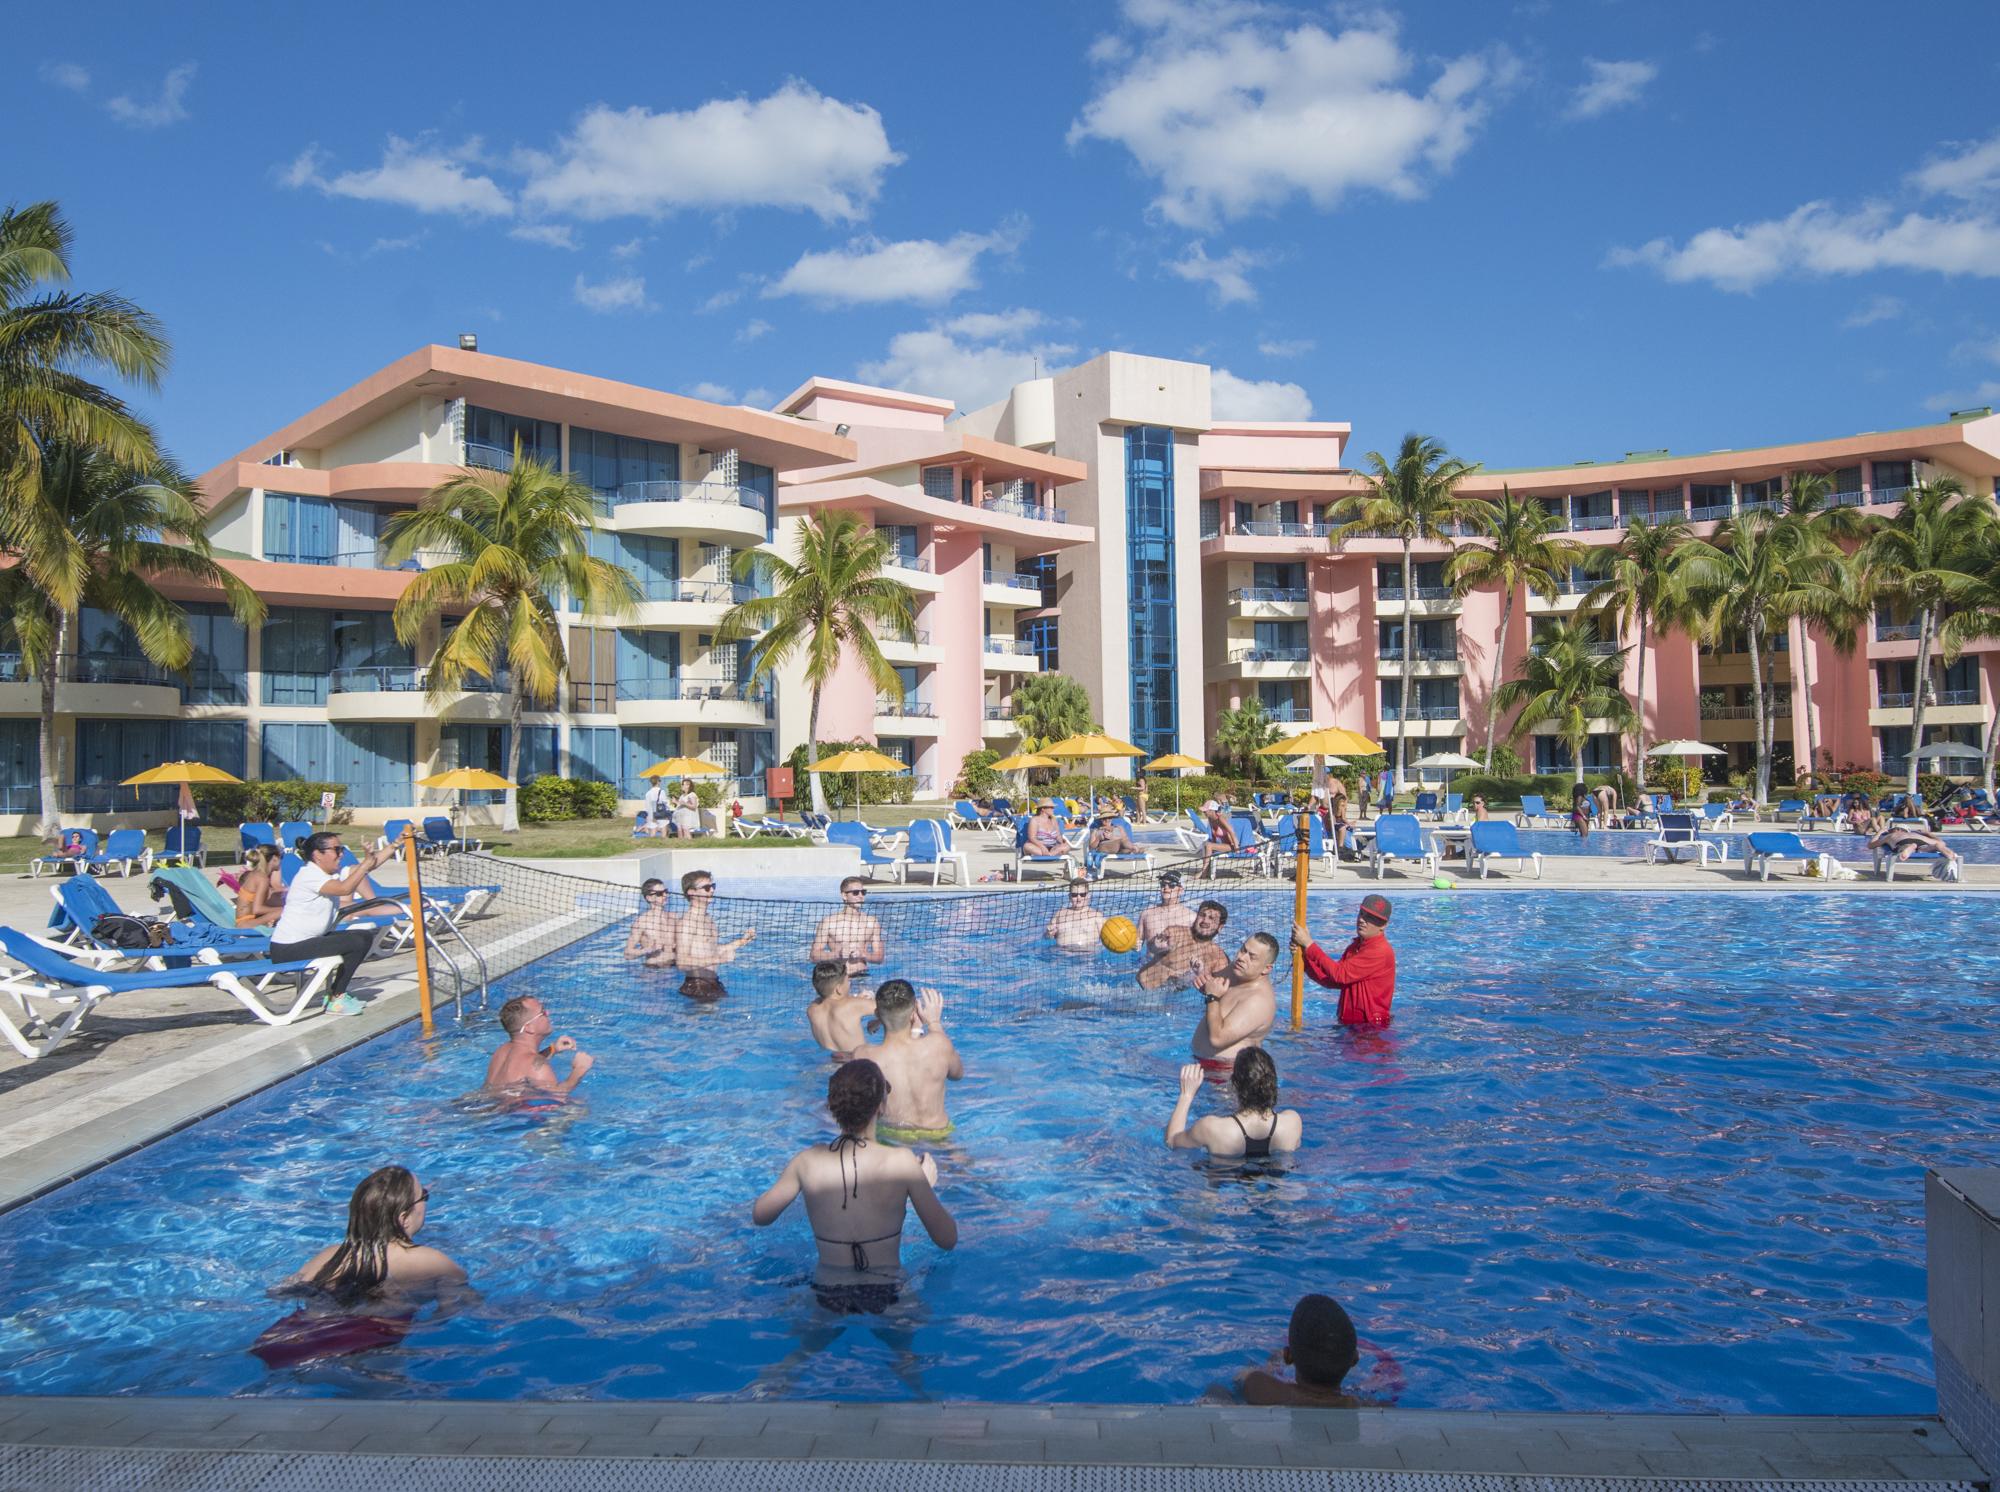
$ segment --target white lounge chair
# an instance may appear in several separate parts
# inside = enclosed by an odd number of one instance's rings
[[[1701,866],[1707,866],[1711,853],[1726,863],[1728,853],[1726,844],[1702,839],[1699,835],[1694,815],[1686,813],[1665,813],[1660,816],[1660,827],[1655,837],[1646,842],[1647,864],[1654,864],[1662,855],[1671,863],[1677,863],[1682,852],[1697,854]]]

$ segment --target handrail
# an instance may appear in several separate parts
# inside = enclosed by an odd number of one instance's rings
[[[1450,647],[1432,646],[1420,646],[1408,649],[1408,655],[1411,661],[1456,661],[1460,655],[1455,645]],[[1404,657],[1404,649],[1379,645],[1378,650],[1378,661],[1401,662]]]
[[[619,506],[638,503],[699,502],[734,505],[762,512],[766,503],[763,494],[751,488],[703,479],[644,481],[621,483],[613,500]]]
[[[334,669],[329,676],[328,693],[369,692],[417,692],[425,689],[425,670],[413,665],[366,665]]]
[[[998,654],[1012,656],[1034,656],[1035,652],[1033,644],[1019,639],[990,637],[984,639],[983,651],[990,654]]]
[[[1250,586],[1237,588],[1228,592],[1229,600],[1241,602],[1305,602],[1309,600],[1309,590],[1302,587],[1272,587]]]
[[[1452,599],[1453,589],[1448,586],[1431,586],[1419,585],[1411,588],[1415,600],[1443,600]],[[1405,599],[1405,588],[1400,585],[1378,586],[1377,597],[1381,600],[1393,600],[1400,601]]]
[[[1006,571],[997,571],[988,569],[983,572],[983,584],[1012,589],[1028,590],[1039,593],[1042,587],[1039,577]]]
[[[1305,647],[1291,648],[1264,648],[1233,649],[1229,655],[1229,661],[1233,663],[1239,662],[1260,663],[1267,662],[1286,663],[1310,661],[1310,649]]]
[[[1044,506],[1014,498],[1000,497],[987,497],[979,505],[983,510],[1035,520],[1062,523],[1068,523],[1066,510],[1058,507]]]
[[[892,550],[883,562],[885,568],[893,568],[925,573],[933,573],[933,563],[927,555],[906,555]]]

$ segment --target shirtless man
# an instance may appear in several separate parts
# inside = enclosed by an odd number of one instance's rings
[[[1160,878],[1160,901],[1142,910],[1138,922],[1138,931],[1142,945],[1148,955],[1157,956],[1172,946],[1171,930],[1189,928],[1195,919],[1195,910],[1182,902],[1183,880],[1179,870],[1167,870]]]
[[[1059,949],[1071,952],[1091,951],[1097,945],[1106,916],[1090,906],[1091,885],[1086,879],[1078,878],[1069,883],[1067,904],[1052,915],[1045,929],[1045,936],[1054,940]]]
[[[815,962],[826,960],[842,961],[850,975],[862,975],[885,958],[885,943],[879,920],[864,910],[868,889],[866,879],[850,875],[840,883],[841,909],[820,919],[807,956]]]
[[[842,963],[826,959],[814,965],[812,972],[814,999],[807,1009],[809,1024],[815,1040],[837,1062],[845,1062],[867,1045],[862,1024],[877,1013],[873,995],[856,995],[851,991],[849,974]]]
[[[1237,1051],[1260,1044],[1274,1026],[1277,999],[1268,974],[1280,949],[1277,939],[1266,932],[1251,934],[1227,969],[1218,972],[1196,971],[1193,982],[1204,998],[1204,1014],[1192,1037],[1192,1053],[1210,1081],[1227,1082],[1231,1076]]]
[[[654,966],[671,966],[675,956],[679,934],[679,917],[669,909],[667,884],[657,878],[648,878],[640,888],[646,907],[634,921],[623,951],[625,958],[643,957]],[[656,957],[664,957],[664,963],[658,962]]]
[[[963,1077],[963,1061],[942,1025],[942,995],[927,987],[920,998],[905,979],[885,980],[875,993],[876,1015],[884,1030],[881,1042],[865,1051],[888,1080],[890,1091],[882,1109],[879,1128],[883,1139],[902,1144],[943,1141],[954,1129],[945,1107],[946,1083]],[[924,1032],[920,1037],[912,1026],[915,1017],[920,1017]]]
[[[1197,972],[1218,970],[1228,964],[1228,956],[1215,941],[1227,920],[1227,909],[1219,902],[1208,900],[1201,903],[1188,927],[1171,927],[1165,933],[1166,947],[1137,971],[1136,979],[1142,989],[1154,990],[1171,983],[1184,981]]]
[[[738,952],[756,937],[754,928],[727,942],[723,942],[710,911],[715,895],[715,882],[711,872],[696,869],[683,875],[681,884],[688,906],[678,919],[678,934],[674,947],[676,960],[683,969],[712,969],[735,958]]]
[[[552,1022],[544,1003],[531,995],[509,999],[499,1011],[499,1020],[509,1039],[491,1056],[484,1083],[489,1090],[530,1089],[567,1097],[595,1063],[568,1035],[554,1039],[546,1048],[539,1043],[553,1032]],[[559,1081],[548,1058],[565,1052],[574,1053],[569,1077]]]

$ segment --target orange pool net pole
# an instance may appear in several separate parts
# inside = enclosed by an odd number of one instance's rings
[[[1296,820],[1295,923],[1302,925],[1306,922],[1308,881],[1310,864],[1309,841],[1309,811],[1299,813]],[[1292,949],[1291,1002],[1291,1025],[1294,1030],[1302,1029],[1304,989],[1304,950],[1294,945]]]
[[[423,1034],[427,1036],[434,1033],[432,995],[427,956],[427,933],[423,911],[418,843],[413,826],[406,826],[402,839],[409,886],[417,985]]]

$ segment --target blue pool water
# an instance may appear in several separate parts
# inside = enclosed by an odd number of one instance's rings
[[[1289,1103],[1305,1114],[1306,1148],[1277,1174],[1247,1177],[1160,1145],[1198,1001],[1186,993],[1134,999],[1126,958],[1011,953],[1016,897],[984,898],[897,967],[942,984],[969,1075],[951,1094],[960,1135],[940,1153],[941,1194],[962,1228],[958,1251],[940,1254],[910,1224],[914,1306],[892,1319],[825,1318],[806,1289],[811,1253],[802,1211],[753,1230],[748,1206],[799,1145],[824,1137],[824,1064],[806,1034],[796,943],[761,937],[720,1007],[689,1009],[662,975],[633,972],[610,933],[510,977],[503,990],[538,993],[600,1062],[563,1118],[500,1116],[465,1100],[498,1037],[491,1021],[427,1041],[400,1030],[0,1218],[10,1297],[0,1329],[0,1386],[11,1392],[598,1398],[786,1396],[1186,1402],[1269,1353],[1298,1294],[1323,1289],[1347,1302],[1364,1336],[1401,1361],[1405,1406],[1508,1409],[1925,1412],[1934,1406],[1923,1304],[1922,1167],[2000,1162],[1990,1083],[1992,994],[2000,983],[1988,899],[1939,889],[1914,917],[1888,917],[1873,899],[1536,892],[1480,897],[1401,892],[1391,882],[1402,986],[1390,1035],[1346,1035],[1316,998],[1305,1031],[1271,1039]],[[271,1373],[243,1349],[286,1309],[261,1292],[338,1233],[353,1182],[387,1162],[407,1162],[433,1190],[426,1240],[464,1261],[484,1298],[392,1348],[318,1367]],[[1224,890],[1233,934],[1288,921],[1287,895]],[[1315,893],[1316,926],[1351,919],[1350,893]],[[758,919],[755,907],[724,906],[725,931]]]

